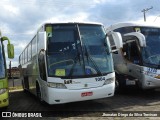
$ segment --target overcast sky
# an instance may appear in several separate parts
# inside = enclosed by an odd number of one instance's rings
[[[155,22],[160,25],[160,17],[156,17],[160,15],[160,0],[0,0],[0,28],[3,35],[8,36],[11,40],[15,47],[15,57],[12,61],[12,66],[18,66],[18,58],[23,49],[29,42],[32,38],[34,34],[41,24],[45,22],[69,22],[77,21],[90,22],[98,22],[102,23],[106,26],[119,22],[132,21],[143,21],[143,14],[141,11],[146,8],[154,7],[146,13],[147,18],[147,22]],[[10,59],[7,59],[7,68],[9,63]]]

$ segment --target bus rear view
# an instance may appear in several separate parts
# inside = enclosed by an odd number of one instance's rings
[[[42,26],[35,36],[36,42],[35,46],[31,45],[37,50],[35,55],[31,55],[31,59],[24,62],[25,57],[21,57],[20,61],[23,70],[22,75],[23,84],[24,88],[35,94],[41,100],[43,100],[50,104],[56,104],[88,100],[110,97],[114,95],[115,83],[115,74],[113,69],[113,65],[112,54],[105,51],[110,49],[109,42],[106,42],[105,37],[106,39],[104,28],[101,24],[81,23],[62,23],[56,24],[46,24]],[[24,50],[21,55],[26,52]],[[30,75],[30,70],[32,72]],[[33,54],[33,52],[30,53]]]

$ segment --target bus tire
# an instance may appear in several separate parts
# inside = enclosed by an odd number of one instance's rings
[[[117,73],[116,74],[115,87],[115,93],[123,93],[124,92],[126,88],[125,81],[122,75],[121,75]]]
[[[23,80],[22,81],[22,86],[23,92],[26,92],[27,90],[25,88]]]

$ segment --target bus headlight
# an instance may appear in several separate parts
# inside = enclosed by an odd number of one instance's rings
[[[0,94],[2,94],[6,92],[8,90],[4,88],[5,89],[0,89]]]
[[[114,82],[115,81],[115,77],[107,79],[106,79],[104,83],[104,85],[110,84]]]
[[[66,89],[66,86],[62,83],[58,83],[48,82],[48,87],[56,88],[65,89]]]
[[[160,75],[156,75],[154,78],[160,79]]]

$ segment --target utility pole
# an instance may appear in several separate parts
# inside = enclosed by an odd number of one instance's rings
[[[146,21],[146,12],[154,8],[152,6],[149,8],[144,9],[140,12],[143,12],[144,16],[144,21]]]
[[[9,78],[11,78],[11,62],[10,60],[9,67]]]

